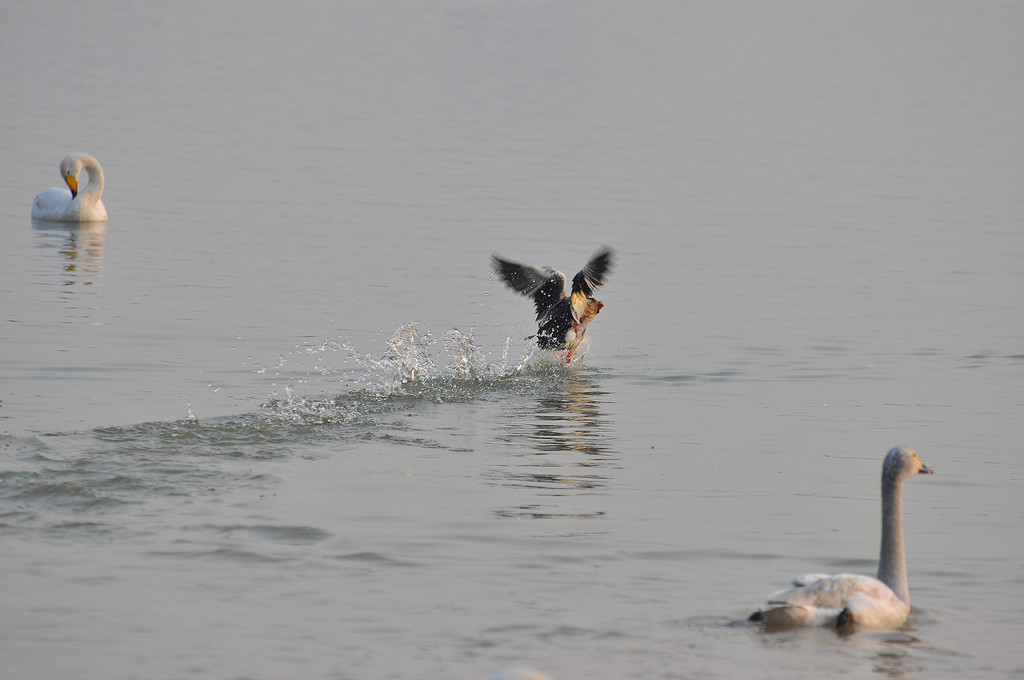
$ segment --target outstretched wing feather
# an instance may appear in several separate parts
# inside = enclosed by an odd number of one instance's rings
[[[612,252],[609,248],[605,248],[591,259],[584,268],[579,271],[573,278],[572,290],[573,294],[581,293],[587,297],[593,297],[596,287],[603,284],[604,276],[611,270]]]
[[[549,267],[537,267],[516,263],[502,259],[496,255],[492,255],[492,265],[496,274],[512,289],[524,295],[533,297],[538,319],[552,306],[565,297],[565,278],[563,274]]]

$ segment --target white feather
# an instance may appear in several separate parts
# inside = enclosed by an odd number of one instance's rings
[[[104,178],[101,166],[92,156],[82,153],[74,153],[65,157],[60,164],[61,176],[69,186],[77,186],[80,175],[83,170],[89,175],[88,184],[83,188],[78,188],[77,195],[73,195],[70,188],[49,188],[38,194],[34,200],[31,212],[32,219],[66,222],[103,222],[108,220],[107,213],[101,199],[104,187]]]

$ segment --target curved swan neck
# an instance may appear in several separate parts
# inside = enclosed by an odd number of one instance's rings
[[[903,480],[897,477],[883,476],[882,487],[882,531],[879,564],[877,578],[890,587],[895,594],[909,607],[910,604],[902,523],[902,494]]]
[[[79,193],[80,196],[87,196],[91,199],[98,200],[102,195],[104,187],[104,178],[102,169],[98,162],[92,157],[84,154],[78,156],[83,168],[89,175],[89,182]]]

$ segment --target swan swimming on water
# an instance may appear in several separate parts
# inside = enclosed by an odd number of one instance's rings
[[[596,287],[604,284],[603,277],[611,269],[612,251],[607,247],[593,257],[582,270],[574,276],[570,296],[565,293],[565,275],[550,267],[537,267],[508,261],[492,254],[492,266],[496,274],[510,287],[517,292],[533,298],[536,308],[538,331],[535,336],[539,347],[546,350],[566,351],[567,363],[571,363],[574,353],[583,340],[586,328],[603,307],[603,303],[592,297]]]
[[[108,221],[107,213],[101,199],[104,187],[103,171],[97,160],[88,154],[80,153],[71,153],[60,162],[60,173],[68,188],[48,188],[36,196],[32,205],[31,216],[34,219],[67,222],[99,222]],[[89,180],[85,187],[79,192],[79,179],[82,169],[87,172]]]
[[[931,470],[923,464],[915,451],[906,447],[896,447],[889,452],[884,461],[882,475],[882,536],[877,578],[852,574],[807,574],[798,577],[776,592],[749,618],[772,627],[831,626],[847,631],[854,626],[876,628],[891,628],[900,626],[905,622],[910,610],[910,604],[902,524],[902,493],[904,481],[917,474],[933,474]]]

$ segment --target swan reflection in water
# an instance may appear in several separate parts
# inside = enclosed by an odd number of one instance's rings
[[[499,427],[498,440],[513,449],[513,455],[493,473],[500,484],[549,491],[554,496],[588,494],[607,485],[608,476],[603,472],[617,463],[611,448],[611,428],[608,418],[600,409],[605,393],[595,381],[596,373],[580,367],[569,369],[555,379],[535,402],[521,402],[514,405]],[[535,504],[497,511],[504,516],[548,517],[553,516],[593,516],[600,513],[552,513],[544,511]]]
[[[93,314],[100,309],[97,305],[103,271],[103,253],[106,224],[102,222],[68,225],[49,221],[33,220],[33,227],[40,238],[39,246],[45,248],[56,248],[61,257],[60,284],[60,298],[68,304],[68,308],[80,312],[79,320],[88,324],[97,324]]]

